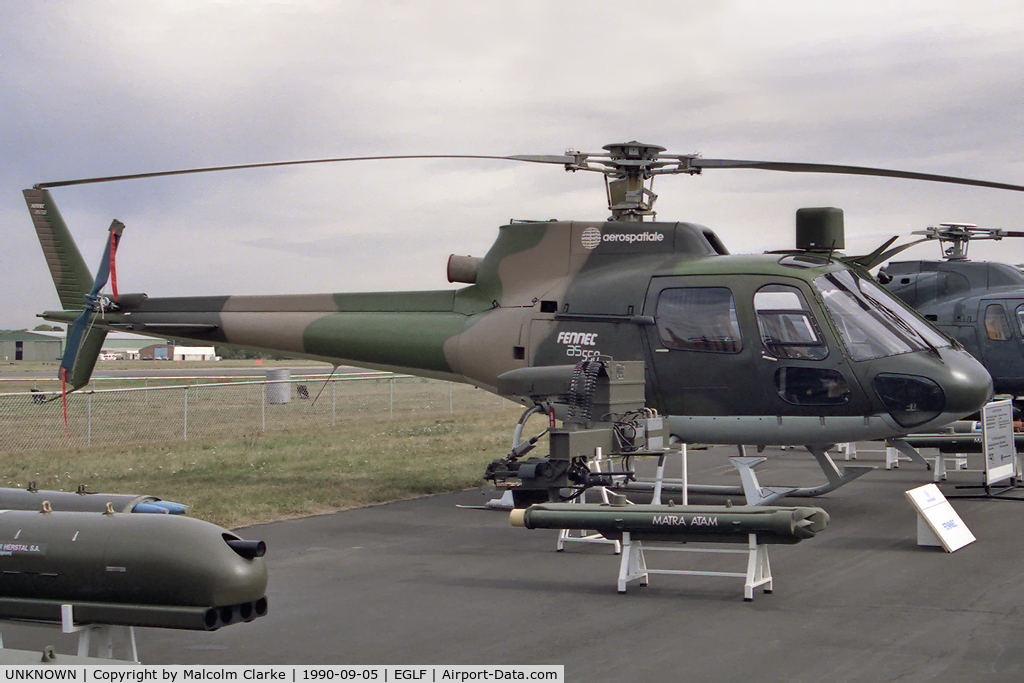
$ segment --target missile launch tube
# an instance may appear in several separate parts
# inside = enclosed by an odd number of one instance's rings
[[[267,568],[262,555],[266,548],[261,541],[245,541],[218,525],[180,515],[71,512],[42,512],[4,510],[0,512],[0,618],[60,620],[60,604],[72,604],[77,618],[100,623],[210,630],[232,623],[251,620],[266,613]]]
[[[749,534],[756,534],[759,543],[792,544],[814,536],[828,525],[828,512],[815,507],[619,505],[545,503],[511,511],[511,525],[528,528],[573,529],[595,530],[607,539],[621,540],[623,532],[628,532],[633,540],[683,542],[747,542]]]
[[[109,502],[115,512],[137,512],[172,514],[183,514],[188,510],[188,506],[163,500],[150,495],[97,493],[93,492],[72,492],[9,488],[0,488],[0,509],[40,511],[43,501],[49,501],[51,510],[63,512],[104,512]]]

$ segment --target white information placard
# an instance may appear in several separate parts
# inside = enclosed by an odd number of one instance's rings
[[[987,486],[1012,478],[1015,474],[1016,449],[1013,431],[1012,401],[1010,399],[989,402],[982,410],[982,434],[985,457],[985,473]]]
[[[976,539],[935,484],[929,484],[904,492],[918,513],[918,545],[941,545],[946,551],[951,553],[975,541]],[[922,532],[926,530],[931,531],[930,535]],[[922,527],[922,519],[926,527]]]

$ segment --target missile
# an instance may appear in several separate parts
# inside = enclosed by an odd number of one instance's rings
[[[43,501],[48,501],[51,510],[62,512],[105,512],[108,502],[116,512],[175,514],[186,514],[188,506],[163,500],[150,495],[96,493],[85,491],[83,486],[76,492],[68,492],[36,489],[31,483],[28,489],[0,488],[0,509],[40,511]]]
[[[621,540],[624,532],[629,532],[631,540],[683,542],[747,542],[750,534],[756,534],[759,543],[792,544],[814,536],[828,525],[829,515],[824,510],[814,507],[634,505],[559,503],[543,503],[512,511],[510,516],[511,526],[531,528],[595,530],[607,539]]]
[[[909,434],[901,439],[915,448],[935,448],[944,453],[984,453],[983,434],[979,431],[971,433]],[[1014,435],[1015,450],[1019,453],[1024,451],[1024,433],[1017,431]]]
[[[266,548],[262,541],[248,541],[217,525],[181,515],[113,513],[113,506],[103,513],[0,510],[0,619],[19,619],[61,622],[61,605],[72,604],[75,622],[200,630],[210,630],[260,617],[267,613],[267,568],[262,556]]]

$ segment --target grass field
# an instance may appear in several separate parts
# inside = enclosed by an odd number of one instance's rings
[[[64,446],[24,449],[24,444],[0,454],[0,486],[26,487],[32,480],[42,489],[75,490],[80,483],[97,492],[148,494],[192,506],[191,515],[228,527],[320,513],[478,486],[487,463],[507,453],[520,407],[470,387],[413,378],[390,386],[374,382],[345,382],[334,399],[339,407],[329,419],[320,413],[332,407],[324,398],[315,409],[308,400],[277,407],[288,419],[277,419],[264,432],[250,414],[239,418],[239,398],[204,402],[192,397],[189,427],[197,431],[201,421],[215,434],[181,440],[176,437],[147,438],[142,430],[163,422],[162,391],[127,392],[128,396],[148,396],[147,408],[115,411],[93,397],[90,434],[95,440],[109,431],[147,443],[98,446],[82,446],[80,417],[68,418],[74,439],[64,437],[59,400],[41,408],[26,400],[17,404],[26,413],[4,423],[3,430],[16,439],[34,429],[44,429],[49,440]]]
[[[486,463],[507,453],[518,411],[508,410],[400,420],[363,420],[343,426],[247,435],[228,439],[159,443],[117,448],[97,448],[0,454],[0,485],[25,488],[31,480],[44,489],[75,490],[82,482],[92,491],[147,494],[193,506],[190,515],[231,528],[253,523],[323,513],[348,508],[479,486]]]

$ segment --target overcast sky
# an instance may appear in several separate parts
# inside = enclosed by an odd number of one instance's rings
[[[605,144],[636,139],[707,157],[852,164],[1024,183],[1021,132],[1024,128],[1024,16],[1017,2],[753,0],[495,1],[152,2],[8,2],[1,11],[0,210],[5,239],[0,264],[10,289],[1,310],[0,328],[34,327],[36,312],[60,308],[20,191],[36,183],[81,177],[304,158],[398,154],[559,154],[568,148],[597,152]],[[492,161],[390,161],[240,171],[53,189],[53,194],[89,265],[97,264],[108,224],[117,217],[127,225],[118,260],[119,289],[157,296],[449,288],[444,271],[448,253],[482,255],[509,218],[603,220],[608,215],[600,175],[566,173],[558,166]],[[657,179],[659,220],[700,222],[714,229],[734,254],[792,247],[795,210],[803,206],[837,206],[845,209],[848,253],[867,253],[887,236],[952,221],[1024,230],[1023,193],[889,179],[721,170]],[[970,255],[1024,263],[1024,240],[974,245]],[[934,258],[939,248],[923,244],[906,254]]]

